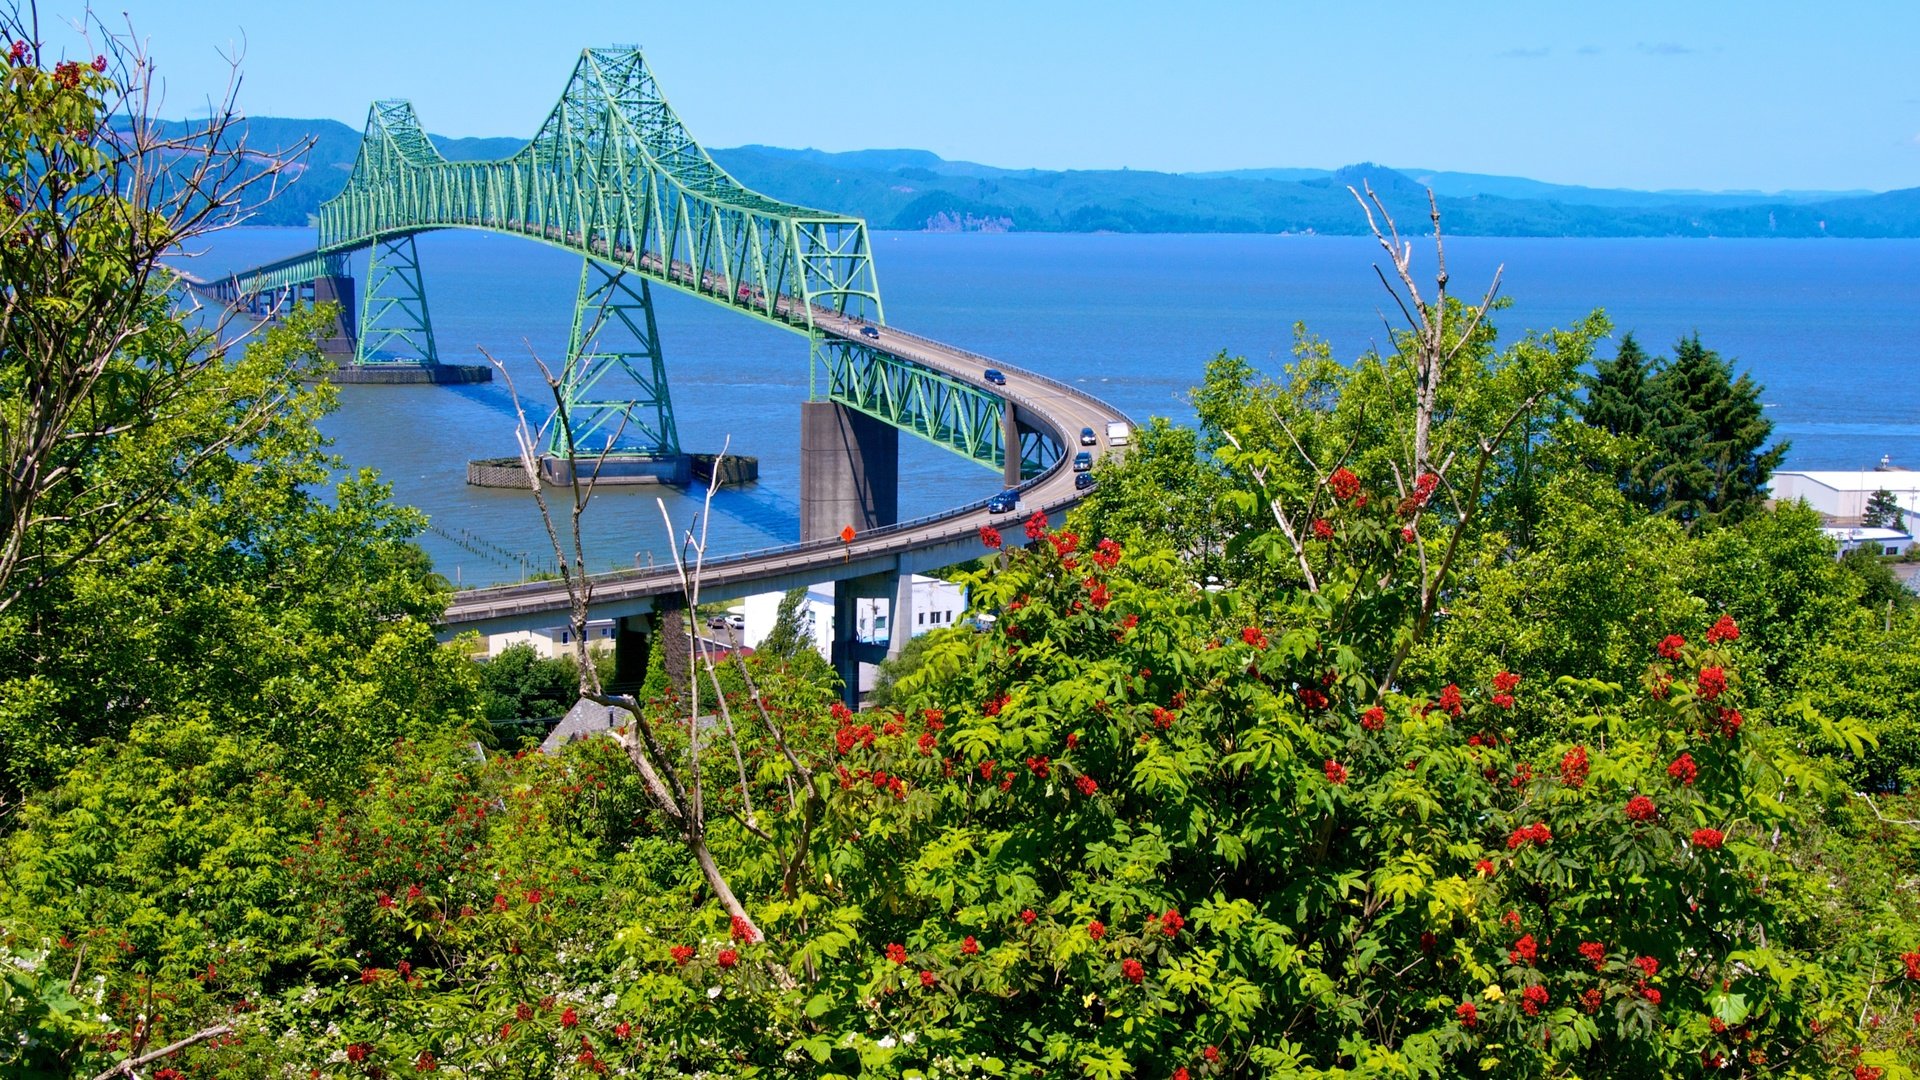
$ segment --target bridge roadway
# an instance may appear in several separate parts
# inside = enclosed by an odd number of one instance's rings
[[[881,327],[878,341],[862,336],[863,323],[815,307],[814,324],[822,331],[921,365],[1006,399],[1025,426],[1050,430],[1065,451],[1052,467],[1021,485],[1021,508],[1016,514],[989,514],[983,500],[938,514],[869,531],[844,544],[835,537],[707,560],[701,583],[702,602],[716,602],[828,581],[914,573],[958,563],[984,553],[978,529],[989,524],[1016,534],[1030,511],[1040,508],[1054,518],[1079,500],[1070,465],[1082,428],[1093,428],[1099,444],[1094,453],[1112,453],[1105,440],[1108,422],[1127,422],[1127,416],[1102,400],[1057,381],[940,342],[889,327]],[[549,581],[461,591],[451,602],[442,625],[449,634],[475,630],[486,633],[544,629],[565,623],[570,603],[564,586]],[[671,568],[623,570],[591,576],[591,610],[594,619],[619,618],[653,612],[660,597],[678,597],[682,584]],[[985,383],[983,371],[996,366],[1007,378],[1004,388]]]

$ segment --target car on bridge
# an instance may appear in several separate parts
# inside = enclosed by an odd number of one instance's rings
[[[862,336],[875,340],[879,339],[880,335],[879,329],[871,325],[862,327],[860,332]]]
[[[1007,489],[987,499],[986,508],[990,514],[1000,514],[1013,512],[1018,508],[1019,500],[1018,492],[1012,489]]]
[[[1006,379],[1003,373],[997,369],[989,368],[983,372],[983,377],[985,381],[991,384],[1002,386],[1006,386]]]
[[[1093,446],[1097,445],[1097,441],[1094,430],[1090,427],[1082,427],[1080,434],[1079,441],[1081,446]]]
[[[1082,449],[1075,456],[1072,463],[1073,471],[1082,473],[1090,471],[1093,463],[1091,452]]]
[[[1094,486],[1095,480],[1089,472],[1082,472],[1075,475],[1074,482],[1075,491],[1082,491],[1090,489]]]

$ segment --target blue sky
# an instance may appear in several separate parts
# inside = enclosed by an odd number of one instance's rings
[[[1587,3],[1482,3],[985,0],[963,3],[592,0],[341,0],[294,4],[223,0],[115,0],[94,7],[147,38],[168,82],[168,115],[186,115],[226,82],[225,50],[244,43],[242,106],[250,114],[334,118],[358,127],[374,97],[410,97],[430,131],[451,135],[530,135],[555,100],[580,46],[638,42],[694,136],[712,147],[762,143],[836,150],[906,146],[1005,167],[1195,170],[1272,166],[1334,167],[1363,160],[1603,186],[1722,189],[1883,189],[1920,186],[1920,2],[1885,0],[1824,5],[1712,0]],[[78,0],[41,0],[42,21],[79,12]]]

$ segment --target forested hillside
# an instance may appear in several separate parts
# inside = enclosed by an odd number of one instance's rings
[[[923,150],[882,150],[835,153],[752,146],[712,151],[716,161],[747,186],[788,201],[866,218],[876,228],[908,230],[1321,233],[1349,235],[1365,231],[1347,187],[1369,181],[1399,215],[1423,213],[1426,185],[1434,187],[1452,232],[1463,235],[1521,236],[1920,237],[1920,189],[1852,197],[1712,195],[1593,191],[1505,178],[1421,171],[1421,181],[1382,166],[1363,164],[1335,170],[1260,170],[1199,176],[1138,171],[1073,171],[1013,170],[945,160]],[[257,224],[300,225],[344,184],[358,148],[359,132],[335,121],[253,118],[247,122],[255,149],[292,148],[313,137],[301,182],[255,217]],[[455,139],[431,138],[450,159],[489,159],[509,155],[523,144],[511,138]]]

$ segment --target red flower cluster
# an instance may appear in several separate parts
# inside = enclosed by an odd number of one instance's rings
[[[916,747],[921,756],[931,756],[937,744],[938,738],[933,732],[926,732],[919,736],[916,742]]]
[[[1658,989],[1641,982],[1636,988],[1649,1003],[1657,1006],[1661,1003],[1662,995]]]
[[[888,943],[884,950],[888,960],[897,965],[904,965],[908,957],[904,946],[898,943]]]
[[[1397,509],[1400,517],[1410,517],[1416,514],[1427,505],[1439,482],[1438,475],[1431,473],[1423,473],[1416,480],[1413,492],[1402,500]]]
[[[730,936],[732,940],[750,944],[758,940],[757,929],[747,920],[737,915],[730,917]]]
[[[1529,965],[1536,964],[1538,957],[1538,945],[1532,934],[1526,934],[1517,940],[1509,953],[1509,962],[1517,964],[1524,962]]]
[[[995,527],[982,525],[979,529],[979,536],[984,546],[991,550],[999,550],[1003,545],[1003,537]]]
[[[28,48],[27,42],[21,40],[17,40],[13,42],[9,52],[9,57],[13,62],[18,63],[24,59]]]
[[[1336,499],[1343,502],[1350,500],[1360,492],[1360,482],[1358,477],[1342,465],[1336,468],[1326,480],[1327,487]]]
[[[1492,703],[1503,709],[1512,709],[1515,703],[1512,692],[1521,681],[1521,677],[1508,671],[1503,670],[1495,675],[1493,681],[1494,694],[1491,699]]]
[[[1088,600],[1096,610],[1103,610],[1111,603],[1111,595],[1105,584],[1091,578],[1087,578],[1084,583],[1089,591]]]
[[[1026,765],[1035,776],[1044,779],[1050,776],[1051,763],[1049,757],[1044,755],[1031,756],[1026,759]]]
[[[1643,794],[1636,794],[1627,801],[1624,808],[1627,817],[1636,822],[1646,822],[1655,819],[1658,815],[1658,810],[1653,800]]]
[[[1333,540],[1334,534],[1334,528],[1330,521],[1323,518],[1314,520],[1311,525],[1314,536],[1319,539],[1325,541]]]
[[[856,748],[870,748],[874,745],[876,734],[871,724],[853,725],[849,723],[842,723],[835,735],[836,747],[841,755],[849,754]]]
[[[1268,646],[1268,640],[1262,629],[1252,626],[1243,628],[1241,635],[1243,642],[1260,650],[1265,650]]]
[[[1363,729],[1369,731],[1379,731],[1384,727],[1385,715],[1384,710],[1378,706],[1374,706],[1365,711],[1360,718],[1360,723]]]
[[[1311,711],[1322,711],[1329,707],[1330,701],[1327,695],[1318,689],[1310,688],[1302,688],[1297,692],[1297,696],[1304,709]]]
[[[1037,915],[1031,908],[1027,909],[1023,909],[1019,916],[1023,924],[1030,926],[1035,922]]]
[[[692,947],[683,945],[675,945],[670,950],[670,955],[676,965],[683,966],[687,964],[695,954],[696,950]]]
[[[1477,861],[1475,865],[1475,870],[1482,875],[1490,877],[1495,873],[1495,865],[1489,860],[1484,858]]]
[[[1524,989],[1522,993],[1522,1008],[1527,1016],[1537,1016],[1541,1008],[1549,1003],[1549,994],[1544,986],[1534,985]]]
[[[1028,541],[1037,541],[1045,535],[1048,524],[1048,519],[1043,511],[1037,511],[1028,518],[1025,524],[1025,533]]]
[[[1457,685],[1451,683],[1442,689],[1440,696],[1431,708],[1437,708],[1456,718],[1462,715],[1464,708],[1464,704],[1460,690]]]
[[[1900,958],[1905,968],[1904,977],[1910,980],[1920,980],[1920,952],[1908,952],[1901,954]]]
[[[1075,782],[1077,788],[1083,796],[1092,796],[1098,792],[1098,783],[1091,776],[1081,775]]]
[[[1737,640],[1740,636],[1740,632],[1737,626],[1730,616],[1723,614],[1718,620],[1707,632],[1705,636],[1706,640],[1709,644]]]
[[[1456,1015],[1464,1026],[1471,1028],[1477,1025],[1477,1006],[1471,1002],[1463,1002],[1457,1006],[1455,1011]]]
[[[1590,962],[1596,972],[1603,969],[1606,957],[1606,947],[1603,943],[1592,941],[1580,943],[1577,951]]]
[[[963,938],[960,951],[964,955],[976,955],[979,951],[979,944],[977,940],[974,936],[968,935]]]
[[[1218,1046],[1209,1044],[1203,1052],[1203,1058],[1210,1063],[1217,1063],[1220,1059],[1220,1052]]]
[[[1112,569],[1121,559],[1124,550],[1119,543],[1110,539],[1102,539],[1096,546],[1095,550],[1091,555],[1092,561],[1102,569]]]
[[[350,1062],[357,1063],[365,1061],[369,1055],[371,1049],[367,1044],[355,1043],[346,1047],[345,1054]]]
[[[1691,838],[1694,845],[1700,848],[1713,850],[1722,848],[1724,841],[1724,834],[1719,830],[1711,828],[1702,828],[1693,831]]]
[[[1520,827],[1510,834],[1508,842],[1509,850],[1515,850],[1530,842],[1542,846],[1550,843],[1553,838],[1550,828],[1543,822],[1536,822],[1532,825]]]
[[[1602,1003],[1603,995],[1602,991],[1596,987],[1581,993],[1581,1004],[1584,1012],[1591,1014],[1596,1013]]]
[[[1106,927],[1100,920],[1093,920],[1088,925],[1087,930],[1089,937],[1093,940],[1098,941],[1103,939],[1106,933]]]
[[[1135,985],[1141,984],[1145,977],[1145,970],[1141,962],[1135,959],[1130,958],[1122,961],[1121,966],[1121,975]]]
[[[1691,786],[1695,781],[1699,771],[1696,763],[1689,753],[1684,752],[1673,761],[1666,770],[1669,776],[1684,785]]]
[[[1190,1080],[1190,1074],[1188,1070],[1185,1066],[1178,1066],[1172,1073],[1171,1080]]]
[[[1170,909],[1160,917],[1163,933],[1169,938],[1174,937],[1186,925],[1186,921],[1177,909]]]
[[[1585,745],[1577,745],[1564,755],[1560,763],[1560,771],[1563,782],[1568,786],[1577,789],[1583,787],[1589,774],[1589,761]]]
[[[1725,708],[1721,708],[1718,714],[1717,719],[1721,733],[1729,739],[1734,738],[1744,723],[1744,718],[1738,710]]]
[[[935,985],[937,980],[935,975],[931,971],[923,970],[919,972],[918,978],[923,988],[930,988]]]
[[[1660,965],[1659,961],[1655,958],[1647,956],[1641,956],[1632,961],[1634,965],[1642,970],[1645,978],[1651,978],[1657,975]]]
[[[1716,666],[1702,668],[1699,674],[1696,693],[1703,700],[1712,701],[1727,690],[1726,676],[1723,668]]]
[[[1342,764],[1332,759],[1327,759],[1324,766],[1325,775],[1330,782],[1336,785],[1343,785],[1348,781],[1349,775],[1348,769]]]
[[[1170,729],[1177,719],[1177,713],[1162,707],[1156,706],[1153,713],[1153,723],[1155,728],[1162,731]]]
[[[563,1028],[572,1028],[578,1025],[578,1015],[575,1009],[571,1007],[567,1007],[562,1013],[560,1018],[560,1022]]]
[[[1686,640],[1679,634],[1670,634],[1657,645],[1657,653],[1663,659],[1676,661],[1680,659]]]
[[[722,949],[717,954],[716,960],[719,966],[724,969],[731,969],[737,965],[739,958],[737,951],[730,949]]]

